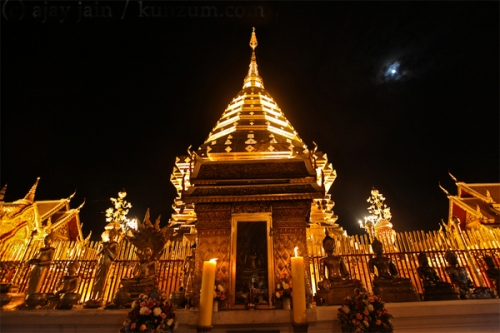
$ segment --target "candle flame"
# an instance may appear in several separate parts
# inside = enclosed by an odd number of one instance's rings
[[[296,257],[298,257],[298,247],[296,247],[294,248],[295,256]]]
[[[217,262],[215,261],[219,258],[213,258],[208,261],[212,262]]]

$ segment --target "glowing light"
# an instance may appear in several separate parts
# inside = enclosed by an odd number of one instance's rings
[[[386,77],[396,78],[400,75],[398,71],[399,69],[400,63],[396,61],[397,62],[392,63],[387,69],[384,75]]]
[[[295,247],[294,249],[295,257],[298,257],[298,247]]]
[[[219,258],[213,258],[208,261],[210,262],[217,262],[215,261]]]
[[[133,229],[137,230],[138,228],[138,226],[137,219],[133,218],[135,219],[126,219],[125,222],[127,229]]]

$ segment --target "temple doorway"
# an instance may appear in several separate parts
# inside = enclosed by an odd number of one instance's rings
[[[231,287],[232,291],[231,304],[233,308],[245,308],[248,303],[253,303],[258,308],[267,308],[272,306],[272,292],[274,284],[273,277],[272,243],[272,238],[270,237],[271,217],[258,214],[255,216],[233,216],[232,231],[232,275]]]

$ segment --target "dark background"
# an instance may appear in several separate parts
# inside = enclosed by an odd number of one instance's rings
[[[448,170],[461,181],[473,183],[499,183],[499,2],[383,2],[371,3],[349,2],[316,3],[254,2],[181,3],[158,1],[142,1],[143,15],[138,1],[94,2],[40,2],[2,1],[1,50],[1,185],[9,183],[5,201],[21,199],[40,175],[36,200],[65,198],[78,189],[71,205],[75,208],[86,198],[81,214],[85,236],[91,229],[96,240],[105,226],[104,211],[112,205],[108,199],[124,188],[133,207],[129,216],[142,218],[148,206],[154,219],[160,212],[166,225],[176,192],[169,179],[177,155],[185,154],[190,143],[194,149],[201,145],[231,99],[240,91],[250,58],[249,40],[252,26],[257,27],[259,71],[268,90],[310,149],[313,139],[328,156],[338,174],[331,191],[339,224],[351,234],[362,232],[356,221],[368,215],[366,201],[373,185],[384,194],[393,214],[392,222],[397,231],[438,229],[440,220],[448,217],[448,199],[438,186],[438,181],[453,194],[457,192]],[[34,17],[35,7],[70,6],[67,18],[59,12],[46,20]],[[218,14],[202,18],[201,6],[214,5]],[[90,5],[95,11],[79,21],[79,7]],[[164,7],[162,17],[152,17],[151,7]],[[396,75],[384,75],[396,61],[399,65]],[[109,7],[112,18],[103,9]]]

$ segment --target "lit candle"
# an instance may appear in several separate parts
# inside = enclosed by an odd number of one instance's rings
[[[295,257],[291,257],[292,273],[293,297],[293,319],[295,323],[306,323],[306,302],[305,279],[305,273],[303,257],[298,256],[298,247],[295,247]]]
[[[216,258],[209,261],[204,261],[203,265],[202,276],[201,296],[200,297],[199,313],[198,326],[203,327],[207,327],[211,326],[212,322],[212,312],[213,308],[214,288],[215,283],[216,263]]]

